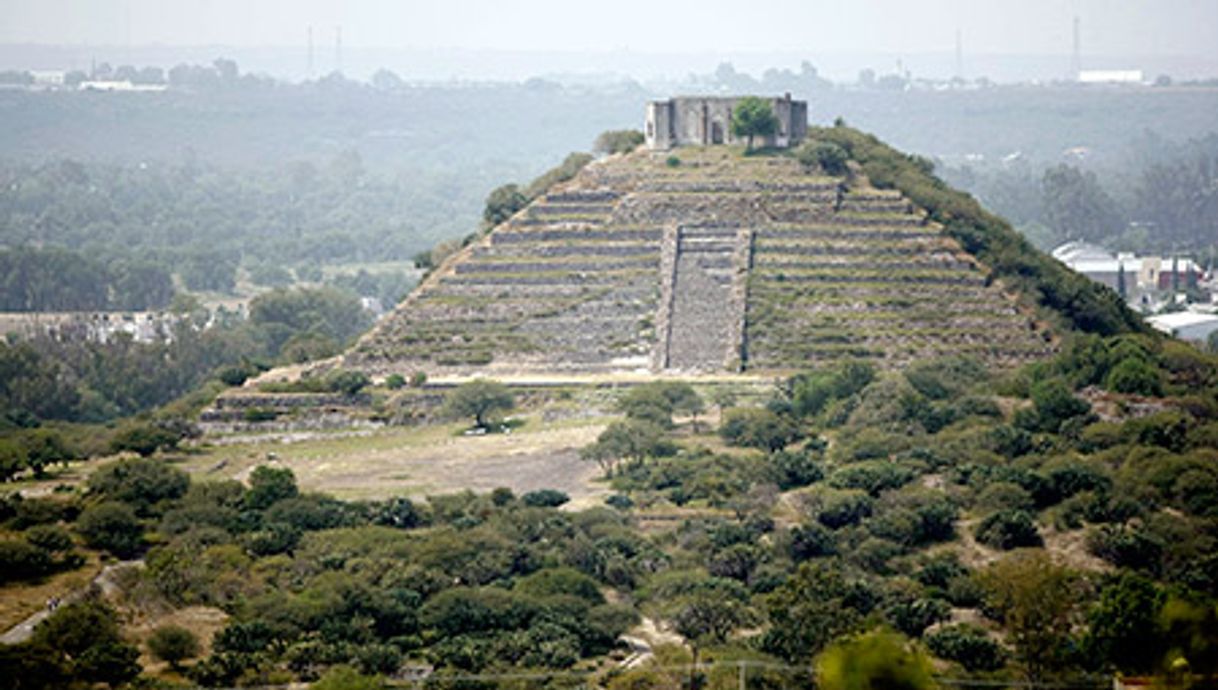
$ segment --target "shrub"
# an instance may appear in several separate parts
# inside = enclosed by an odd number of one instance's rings
[[[543,489],[526,493],[520,498],[525,505],[533,507],[557,507],[569,502],[570,499],[568,495],[560,491],[552,489]]]
[[[1000,645],[981,628],[968,624],[956,624],[943,627],[926,636],[924,640],[931,652],[941,658],[959,663],[967,670],[972,672],[995,671],[1003,667],[1005,660],[1005,655]]]
[[[838,641],[829,646],[816,660],[817,687],[826,690],[869,690],[873,688],[887,688],[893,690],[929,690],[937,686],[931,675],[931,664],[916,647],[912,647],[904,637],[898,634],[881,630]]]
[[[1039,546],[1043,543],[1031,514],[1022,510],[1003,510],[991,514],[981,521],[975,532],[975,538],[980,542],[996,549],[1007,550],[1023,547]]]
[[[110,445],[111,452],[117,453],[127,451],[134,452],[145,457],[152,455],[159,449],[174,449],[183,437],[176,432],[157,425],[146,423],[139,423],[120,430],[112,439]]]
[[[90,476],[87,483],[90,493],[95,493],[109,500],[122,502],[134,507],[139,514],[148,515],[158,503],[179,498],[185,494],[191,482],[187,473],[162,461],[146,458],[120,460],[104,467]]]
[[[400,374],[394,373],[389,375],[385,378],[384,385],[390,390],[398,390],[404,387],[407,383],[405,378]]]
[[[798,149],[795,157],[804,165],[808,167],[817,166],[827,174],[835,176],[845,175],[848,170],[847,164],[849,157],[846,151],[840,146],[832,142],[819,141],[808,143]]]
[[[182,661],[197,656],[201,650],[197,637],[188,629],[175,625],[162,625],[154,630],[147,641],[147,646],[152,655],[178,669]]]
[[[835,488],[863,490],[874,497],[886,490],[898,488],[910,482],[916,475],[913,470],[889,461],[867,461],[845,466],[835,471],[829,478],[829,484]]]
[[[593,150],[600,153],[612,154],[627,153],[632,151],[644,142],[644,135],[641,131],[629,129],[623,130],[611,130],[603,132],[597,136],[593,146]]]
[[[372,383],[368,375],[361,371],[351,370],[337,370],[327,375],[325,381],[327,387],[330,391],[353,397]]]
[[[1157,574],[1162,566],[1164,543],[1154,535],[1140,529],[1114,525],[1105,525],[1088,535],[1087,546],[1091,553],[1118,567],[1123,567]]]
[[[873,508],[873,501],[866,493],[856,491],[833,494],[824,499],[816,515],[818,521],[823,525],[832,529],[837,529],[845,526],[859,523],[862,519],[871,515]]]
[[[70,533],[64,528],[58,525],[39,525],[31,528],[25,532],[24,537],[29,544],[50,553],[62,553],[70,551],[74,546]]]
[[[0,540],[0,583],[14,582],[37,578],[51,572],[53,563],[48,551],[26,542],[5,540]]]
[[[837,550],[834,534],[820,524],[812,523],[793,527],[790,533],[790,541],[789,552],[792,559],[797,562],[814,558],[834,555]]]
[[[1163,391],[1160,373],[1143,359],[1135,357],[1130,357],[1120,361],[1117,365],[1110,370],[1104,381],[1104,387],[1110,391],[1148,396],[1161,396]]]
[[[772,452],[780,450],[800,437],[798,428],[787,418],[769,410],[749,408],[745,409],[737,408],[728,410],[725,414],[719,430],[720,436],[731,445],[758,448]]]
[[[143,528],[133,509],[125,503],[113,502],[105,502],[90,507],[82,512],[76,523],[76,529],[90,546],[106,550],[121,558],[130,557],[139,551],[142,546]]]
[[[823,478],[824,472],[814,453],[806,449],[792,452],[784,451],[778,451],[770,454],[767,459],[776,477],[776,482],[780,489],[784,491],[809,485]]]

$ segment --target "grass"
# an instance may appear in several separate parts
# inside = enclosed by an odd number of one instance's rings
[[[0,588],[0,631],[6,631],[45,607],[45,603],[53,596],[63,596],[68,593],[85,588],[100,571],[102,567],[98,553],[82,549],[78,549],[86,558],[86,563],[79,569],[60,573],[29,583],[13,583]]]

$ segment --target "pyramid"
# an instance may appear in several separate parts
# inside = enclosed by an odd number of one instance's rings
[[[641,150],[596,161],[445,261],[345,356],[345,364],[378,373],[424,371],[430,376],[573,374],[679,374],[784,373],[850,359],[865,359],[885,369],[936,356],[966,354],[998,366],[1016,364],[1051,353],[1050,338],[1034,317],[990,279],[987,269],[897,191],[873,188],[857,170],[849,178],[828,176],[785,155],[745,155],[735,146],[684,147],[672,152]]]

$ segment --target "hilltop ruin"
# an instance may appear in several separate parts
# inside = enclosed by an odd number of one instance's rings
[[[386,319],[345,356],[344,365],[377,373],[425,371],[431,376],[554,374],[692,374],[793,371],[846,359],[866,359],[884,368],[947,354],[970,354],[990,363],[1014,364],[1046,355],[1051,349],[1046,332],[990,279],[987,269],[897,191],[875,189],[856,171],[849,178],[829,176],[786,155],[744,155],[737,147],[709,146],[657,152],[644,149],[595,162],[442,264]]]

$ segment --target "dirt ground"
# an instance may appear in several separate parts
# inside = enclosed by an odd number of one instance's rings
[[[245,444],[235,437],[188,457],[181,465],[198,479],[230,478],[244,480],[256,465],[267,464],[291,468],[304,491],[323,491],[344,499],[375,499],[401,495],[419,497],[471,489],[479,493],[503,486],[520,493],[549,487],[571,495],[573,508],[600,504],[609,489],[599,478],[597,464],[579,459],[579,449],[595,440],[606,424],[605,420],[570,420],[547,425],[530,418],[525,425],[509,434],[463,435],[459,426],[449,425],[414,428],[389,428],[355,436],[319,436],[286,439],[256,438]]]

